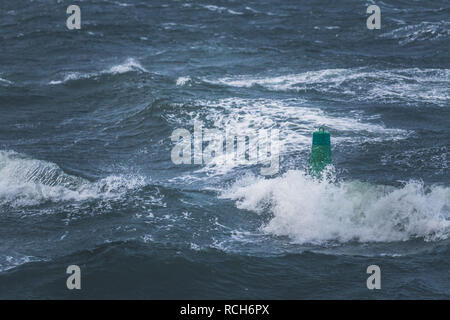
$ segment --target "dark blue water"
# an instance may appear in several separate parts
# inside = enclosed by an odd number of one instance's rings
[[[0,298],[230,298],[281,299],[450,298],[450,42],[449,1],[211,1],[99,1],[89,0],[73,2],[81,7],[81,30],[67,30],[67,1],[0,1]],[[193,132],[196,119],[209,129],[279,129],[282,144],[279,171],[271,176],[260,175],[261,164],[211,163],[207,165],[176,165],[171,161],[172,132],[179,127]],[[316,181],[306,175],[312,132],[323,124],[331,132],[334,170],[330,180]],[[71,291],[66,288],[66,268],[74,263],[82,269],[82,291]],[[381,30],[366,29],[366,7],[374,3],[381,7]],[[373,264],[381,267],[382,290],[368,290],[366,268]]]

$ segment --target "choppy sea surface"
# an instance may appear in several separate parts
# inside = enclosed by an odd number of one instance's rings
[[[196,1],[88,0],[75,2],[81,9],[81,30],[66,29],[68,1],[0,1],[0,299],[94,298],[259,299],[424,299],[450,298],[450,3],[446,1],[274,1]],[[172,132],[179,127],[192,132],[195,120],[217,130],[251,128],[279,129],[282,144],[279,174],[262,177],[260,164],[243,165],[215,162],[208,165],[175,165],[171,160]],[[322,124],[331,132],[334,172],[331,180],[316,181],[306,175],[312,132]],[[82,290],[66,289],[66,267],[73,264],[81,266]],[[366,29],[366,8],[373,3],[381,8],[381,30]],[[381,290],[367,290],[368,265],[381,267]]]

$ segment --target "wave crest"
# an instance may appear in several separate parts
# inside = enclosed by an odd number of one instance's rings
[[[374,101],[397,102],[401,101],[409,103],[424,102],[434,103],[445,107],[450,99],[450,93],[448,84],[450,77],[450,69],[420,69],[416,68],[385,70],[371,70],[367,68],[351,68],[349,69],[328,69],[304,72],[303,73],[274,76],[235,76],[216,79],[202,79],[208,83],[236,87],[247,88],[258,86],[271,91],[318,92],[324,96],[333,95],[335,99],[346,101]],[[367,83],[371,84],[367,90]]]
[[[107,69],[97,72],[90,73],[74,72],[70,72],[65,75],[63,80],[53,80],[48,83],[51,85],[56,85],[72,81],[95,78],[104,75],[111,75],[122,74],[130,72],[148,72],[138,61],[132,58],[128,58],[124,63],[118,64],[111,67]]]

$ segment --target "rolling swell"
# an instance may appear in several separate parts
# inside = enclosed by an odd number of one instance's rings
[[[364,275],[345,281],[340,280],[339,268],[346,268],[346,272],[358,274],[358,263],[374,263],[382,260],[384,271],[389,272],[400,268],[405,278],[414,283],[416,294],[428,298],[433,297],[448,298],[448,286],[443,282],[438,286],[429,286],[426,278],[416,274],[408,261],[411,257],[399,258],[386,257],[382,258],[346,257],[338,257],[306,251],[302,253],[275,257],[255,257],[221,253],[214,250],[202,252],[187,252],[172,246],[156,244],[144,244],[130,241],[106,244],[91,250],[85,250],[61,257],[51,262],[34,262],[9,271],[0,280],[0,284],[7,289],[0,294],[1,298],[24,297],[30,299],[38,297],[51,298],[55,295],[42,293],[50,291],[65,299],[91,299],[101,296],[108,299],[183,299],[188,295],[193,299],[207,299],[211,294],[218,298],[249,299],[262,299],[269,294],[278,300],[294,296],[300,299],[319,299],[325,295],[335,298],[348,299],[356,295],[366,298],[372,297],[365,288],[361,288],[358,284],[365,281]],[[84,290],[72,293],[60,288],[60,282],[65,282],[65,277],[56,271],[75,260],[81,265],[85,266],[83,280]],[[387,298],[403,299],[409,296],[407,281],[393,282],[386,281]],[[25,295],[11,286],[22,274],[32,279]],[[449,265],[441,256],[423,258],[417,255],[417,262],[425,265],[440,264]],[[324,281],[338,282],[341,290],[331,292],[323,285]],[[43,270],[50,276],[44,281],[38,281],[39,274]],[[265,281],[261,281],[260,274],[269,270]],[[242,275],[241,280],[236,283],[235,276],[236,271]],[[439,253],[448,255],[448,247]],[[331,260],[334,266],[331,270],[327,265]],[[98,261],[109,261],[108,267]],[[446,276],[441,271],[436,276]],[[229,287],[229,283],[234,283],[233,288]],[[153,281],[156,276],[159,281]],[[205,289],[200,292],[199,287]]]

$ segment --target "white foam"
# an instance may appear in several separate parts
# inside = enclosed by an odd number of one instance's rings
[[[299,171],[290,171],[280,177],[272,179],[266,179],[248,176],[238,181],[229,189],[223,192],[222,197],[235,200],[238,208],[254,211],[259,214],[268,213],[272,215],[270,222],[262,228],[265,232],[280,236],[289,236],[294,242],[305,243],[346,242],[350,241],[369,242],[380,242],[403,241],[416,238],[421,238],[427,241],[447,239],[450,233],[450,189],[442,186],[425,187],[421,182],[410,181],[401,188],[377,185],[355,181],[349,182],[332,183],[325,181],[319,182]]]
[[[243,12],[236,11],[229,9],[226,11],[230,14],[235,15],[243,15]]]
[[[176,82],[176,85],[179,86],[183,86],[187,84],[193,80],[188,76],[186,77],[179,77]]]
[[[217,79],[203,79],[207,82],[226,85],[236,87],[251,87],[255,85],[259,85],[274,90],[279,90],[283,91],[288,90],[300,90],[303,88],[295,88],[295,85],[306,84],[331,83],[340,83],[352,75],[351,69],[323,69],[325,70],[310,71],[302,73],[273,76],[266,76],[256,77],[244,75],[240,76],[225,77]]]
[[[42,260],[38,258],[33,256],[29,256],[18,253],[10,253],[6,254],[0,254],[0,272],[1,272],[12,269],[23,264],[24,264],[31,262],[38,261]]]
[[[124,63],[113,66],[109,69],[102,72],[102,73],[119,74],[125,73],[133,71],[148,72],[138,61],[132,58],[128,58]]]
[[[211,11],[220,12],[222,12],[226,10],[228,8],[222,7],[221,7],[214,5],[202,5],[200,6]]]
[[[344,143],[356,143],[376,141],[386,141],[406,138],[411,132],[394,128],[387,128],[380,124],[369,123],[363,114],[352,114],[354,118],[330,115],[320,109],[305,106],[305,102],[300,99],[259,99],[225,98],[227,99],[197,101],[196,106],[207,106],[202,108],[196,107],[195,112],[184,110],[191,119],[206,119],[204,127],[210,129],[217,129],[221,131],[225,128],[237,132],[244,132],[248,129],[253,129],[257,131],[263,129],[280,129],[281,155],[299,151],[309,153],[311,141],[311,133],[323,124],[333,132],[337,131],[338,135],[332,137],[333,145]],[[242,164],[235,162],[227,162],[223,160],[228,156],[224,154],[222,158],[217,157],[207,166],[203,167],[197,172],[208,172],[216,174],[223,174]],[[192,132],[192,128],[187,128],[184,120],[182,125]],[[168,115],[166,119],[172,119]]]

